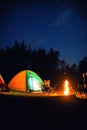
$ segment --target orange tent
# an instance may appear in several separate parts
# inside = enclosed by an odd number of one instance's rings
[[[16,74],[8,84],[9,89],[12,90],[21,91],[25,92],[32,91],[42,91],[42,87],[44,83],[43,82],[41,78],[40,79],[39,75],[34,72],[30,70],[24,70]]]

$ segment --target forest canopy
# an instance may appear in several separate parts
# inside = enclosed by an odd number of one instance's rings
[[[46,79],[50,79],[51,83],[51,86],[57,86],[61,84],[62,79],[66,77],[70,79],[74,85],[75,87],[79,83],[81,79],[82,73],[87,72],[87,59],[86,55],[80,62],[79,60],[78,67],[76,64],[70,65],[64,60],[66,59],[60,59],[60,51],[56,50],[55,51],[52,47],[47,53],[46,50],[43,48],[38,48],[38,50],[34,49],[32,49],[31,45],[27,46],[23,40],[22,43],[20,43],[16,40],[13,45],[12,47],[8,46],[5,48],[1,48],[0,51],[0,60],[1,58],[0,67],[0,72],[3,76],[7,84],[11,78],[17,73],[22,70],[30,69],[30,70],[34,71],[39,74],[42,78],[43,80]]]

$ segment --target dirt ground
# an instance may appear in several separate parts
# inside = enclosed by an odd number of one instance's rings
[[[54,128],[65,129],[86,129],[87,123],[87,101],[81,100],[77,98],[73,95],[67,96],[62,96],[44,97],[32,97],[20,96],[4,95],[0,95],[0,124],[3,128],[6,127],[10,126],[12,128],[18,128],[18,126],[21,130],[24,126],[24,129],[28,129],[26,128],[33,129],[54,129]]]

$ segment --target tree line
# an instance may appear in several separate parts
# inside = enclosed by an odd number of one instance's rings
[[[65,60],[66,59],[60,59],[60,53],[58,50],[54,50],[52,47],[47,53],[46,50],[42,48],[38,48],[38,50],[34,49],[32,49],[31,45],[27,46],[23,40],[22,43],[19,43],[16,39],[12,47],[8,46],[5,48],[1,48],[0,51],[0,72],[5,80],[7,84],[12,78],[12,77],[20,71],[28,69],[36,72],[43,80],[46,79],[50,79],[51,83],[51,86],[55,87],[59,87],[61,84],[64,78],[68,78],[72,83],[73,87],[76,88],[79,83],[82,83],[82,76],[83,72],[87,72],[87,59],[86,55],[81,61],[79,61],[78,65],[74,64],[73,65],[69,65]]]

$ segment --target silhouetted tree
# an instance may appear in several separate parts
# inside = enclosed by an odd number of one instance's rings
[[[79,63],[79,67],[74,64],[71,66],[63,59],[61,60],[59,56],[60,56],[60,52],[58,50],[54,50],[52,47],[47,53],[45,49],[41,48],[40,47],[37,51],[36,49],[33,50],[29,44],[28,48],[23,40],[20,44],[16,39],[12,47],[6,46],[8,47],[0,49],[0,61],[1,59],[0,66],[0,72],[5,78],[7,82],[8,83],[11,78],[17,73],[22,70],[26,69],[30,69],[34,71],[39,74],[42,78],[43,80],[46,79],[50,79],[51,83],[52,87],[53,86],[57,85],[58,86],[56,87],[61,86],[62,81],[64,78],[68,78],[73,82],[74,86],[77,84],[78,78],[78,74],[81,75],[82,75],[83,72],[87,72],[87,57],[86,57],[82,60]]]
[[[78,83],[78,77],[79,79],[78,74],[79,74],[78,70],[78,66],[75,64],[74,64],[70,67],[69,72],[69,78],[71,82],[73,89],[77,89]]]
[[[82,74],[87,72],[87,57],[84,57],[79,63],[78,67],[79,71],[79,84],[82,84],[83,83],[83,79]]]

